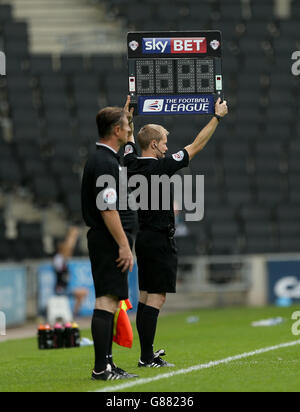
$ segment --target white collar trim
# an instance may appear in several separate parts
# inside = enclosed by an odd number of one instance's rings
[[[105,147],[109,149],[115,154],[117,154],[117,151],[116,151],[111,147],[105,144],[97,142],[96,145],[99,146]]]
[[[159,160],[157,158],[151,157],[138,157],[139,160],[150,159]]]

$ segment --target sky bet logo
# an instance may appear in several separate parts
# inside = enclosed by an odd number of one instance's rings
[[[185,54],[190,53],[194,54],[199,53],[207,53],[207,42],[206,38],[143,38],[143,54]]]

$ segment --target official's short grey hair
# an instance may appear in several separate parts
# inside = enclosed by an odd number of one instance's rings
[[[150,145],[152,140],[156,140],[158,143],[162,140],[164,136],[168,136],[169,134],[168,130],[167,130],[162,126],[154,124],[149,124],[142,127],[137,136],[137,139],[140,146],[142,150],[146,150],[148,149]]]

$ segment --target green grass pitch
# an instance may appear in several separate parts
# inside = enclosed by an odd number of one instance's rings
[[[131,350],[114,346],[114,357],[117,364],[129,372],[136,373],[142,378],[149,378],[188,367],[222,359],[300,339],[292,334],[291,329],[294,322],[291,318],[293,311],[300,311],[300,307],[280,308],[272,307],[258,308],[204,309],[199,311],[162,316],[159,321],[157,337],[155,344],[155,349],[165,348],[168,360],[176,364],[176,369],[138,369],[139,347],[136,331],[134,326],[135,343]],[[38,351],[36,339],[26,339],[0,343],[0,392],[42,391],[47,392],[79,392],[96,391],[130,381],[106,382],[95,382],[90,379],[94,356],[92,347],[46,351]],[[300,388],[300,345],[296,345],[205,369],[160,380],[141,385],[136,385],[124,391],[131,392],[230,392],[235,391],[298,392]],[[260,328],[252,328],[251,322],[278,316],[284,317],[285,322],[277,326]],[[187,323],[187,318],[196,315],[199,319],[198,323]],[[82,331],[82,335],[91,338],[90,331]]]

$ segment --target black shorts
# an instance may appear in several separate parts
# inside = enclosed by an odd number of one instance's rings
[[[169,238],[167,233],[150,231],[143,231],[138,233],[135,246],[137,258],[139,277],[139,287],[140,291],[145,291],[152,294],[172,293],[176,293],[176,287],[178,260],[176,244],[175,240]]]
[[[88,246],[96,297],[97,298],[108,295],[117,296],[121,300],[127,299],[129,295],[128,286],[128,271],[122,273],[120,269],[117,266],[117,260],[119,256],[119,247],[115,241],[110,235],[96,229],[90,229],[87,236],[88,238]],[[129,234],[127,234],[131,249],[133,246],[133,237]]]

